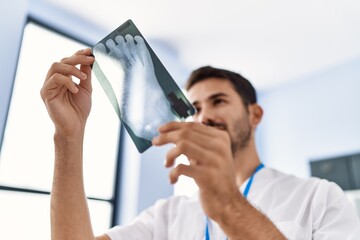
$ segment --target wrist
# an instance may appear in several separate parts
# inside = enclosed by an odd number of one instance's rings
[[[238,237],[241,235],[249,237],[245,232],[249,229],[244,229],[245,226],[248,226],[248,214],[252,214],[250,209],[252,208],[251,206],[243,196],[239,191],[239,194],[234,198],[224,207],[221,215],[219,215],[217,222],[221,228],[228,237],[228,239],[243,239]],[[243,234],[239,234],[240,231]]]
[[[84,133],[83,131],[82,131],[75,133],[70,134],[58,131],[56,131],[54,135],[55,153],[55,157],[58,163],[63,162],[61,163],[70,162],[75,163],[80,161],[75,160],[78,159],[82,160],[83,143]]]
[[[237,218],[241,217],[243,211],[244,205],[249,203],[243,198],[243,197],[240,192],[234,196],[223,208],[220,215],[218,217],[217,221],[219,225],[223,225],[225,226],[235,222]]]
[[[84,135],[84,128],[79,129],[75,131],[74,130],[70,131],[58,129],[56,128],[54,135],[54,139],[55,143],[66,143],[66,142],[70,143],[74,142],[75,143],[80,141],[81,142],[83,141]]]
[[[223,213],[217,222],[229,239],[233,240],[240,239],[286,239],[282,234],[270,220],[264,215],[256,209],[239,193],[239,198],[234,201],[229,202],[229,204],[224,207]]]

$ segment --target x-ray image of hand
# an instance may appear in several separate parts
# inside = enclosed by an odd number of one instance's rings
[[[158,134],[157,128],[163,124],[174,120],[174,116],[171,112],[170,105],[156,77],[154,69],[153,61],[143,38],[139,36],[134,37],[128,34],[124,37],[120,35],[116,36],[115,39],[109,39],[105,42],[106,46],[100,42],[94,48],[94,53],[96,57],[100,52],[102,56],[98,59],[100,67],[103,68],[104,63],[100,61],[105,57],[110,58],[113,65],[117,70],[104,72],[106,75],[114,91],[118,101],[120,109],[122,121],[126,123],[137,136],[151,141],[152,138]],[[123,71],[119,75],[119,69]]]

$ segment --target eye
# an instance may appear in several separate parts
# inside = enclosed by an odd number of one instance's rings
[[[214,99],[213,104],[214,105],[218,105],[226,102],[222,99],[220,98],[216,98],[218,99]]]
[[[196,114],[199,114],[201,110],[201,108],[199,107],[195,107],[196,111]]]

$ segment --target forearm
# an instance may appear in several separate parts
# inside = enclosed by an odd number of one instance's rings
[[[93,234],[84,187],[83,176],[83,165],[82,161],[83,143],[83,134],[74,134],[74,137],[65,136],[64,138],[61,134],[56,133],[54,137],[55,147],[55,164],[52,190],[51,195],[51,225],[52,239],[57,240],[72,239],[70,240],[82,239],[95,239]]]
[[[273,240],[277,240],[286,239],[282,234],[276,227],[267,217],[257,210],[243,198],[239,195],[240,200],[238,199],[234,204],[230,204],[224,208],[223,214],[217,221],[221,227],[228,237],[228,239],[235,240],[240,239]]]

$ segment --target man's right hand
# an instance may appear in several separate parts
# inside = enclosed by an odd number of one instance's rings
[[[91,54],[91,49],[85,49],[77,52],[73,55],[58,62],[53,64],[50,68],[41,91],[41,96],[45,104],[56,129],[54,140],[55,146],[55,163],[51,196],[51,239],[55,240],[70,239],[90,239],[95,240],[92,228],[91,221],[85,191],[84,192],[83,167],[83,141],[85,125],[91,109],[91,94],[92,90],[91,79],[91,66],[94,62],[94,58]],[[73,81],[73,77],[80,79],[79,85]]]
[[[85,49],[77,52],[73,55],[71,57],[65,58],[59,62],[53,63],[48,72],[43,86],[41,90],[41,96],[47,108],[47,110],[56,128],[56,133],[65,136],[69,136],[78,134],[84,131],[87,118],[90,112],[91,106],[91,94],[92,90],[91,79],[91,66],[94,62],[94,58],[91,54],[91,49]],[[76,84],[73,80],[72,77],[80,78],[80,83]],[[75,66],[80,65],[80,69]]]

